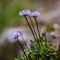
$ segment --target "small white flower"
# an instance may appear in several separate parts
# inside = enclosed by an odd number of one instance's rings
[[[32,12],[28,9],[26,10],[19,11],[19,15],[21,16],[28,15]]]
[[[14,31],[14,33],[13,31],[10,37],[12,38],[10,39],[14,39],[12,40],[17,39],[18,39],[19,35],[20,37],[21,35],[19,31]]]
[[[31,12],[30,16],[35,17],[39,16],[41,14],[37,11],[33,11],[35,12]]]
[[[59,25],[55,23],[54,25],[53,23],[53,27],[56,29],[60,28],[59,27]]]

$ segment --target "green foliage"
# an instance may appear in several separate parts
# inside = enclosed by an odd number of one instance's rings
[[[29,50],[25,50],[25,52],[28,58],[28,60],[57,60],[56,57],[56,53],[57,55],[56,51],[54,51],[51,44],[48,44],[47,39],[43,37],[38,38],[40,39],[36,39],[36,42],[33,42],[31,39],[31,43],[34,43],[34,47]],[[27,60],[24,54],[18,59],[24,60]],[[38,42],[39,40],[39,44]],[[17,58],[15,59],[17,60]]]
[[[33,0],[34,3],[34,1],[37,2],[46,2],[46,3],[50,1],[51,0]]]
[[[28,9],[31,8],[30,5],[29,0],[0,0],[0,32],[2,32],[2,31],[5,27],[16,26],[20,25],[22,21],[22,17],[20,17],[18,13],[19,13],[20,10],[28,8]]]
[[[56,29],[52,26],[47,26],[46,29],[46,31],[54,31]]]
[[[17,58],[15,58],[15,60],[20,60]]]

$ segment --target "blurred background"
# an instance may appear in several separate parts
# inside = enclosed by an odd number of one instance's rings
[[[19,11],[23,10],[24,9],[30,9],[31,11],[38,10],[41,14],[37,19],[39,26],[40,32],[42,28],[46,28],[47,32],[45,33],[47,33],[46,37],[47,37],[49,43],[53,44],[53,48],[56,49],[58,49],[58,44],[60,43],[59,39],[60,41],[60,0],[0,0],[0,60],[14,60],[15,56],[16,58],[17,56],[22,54],[22,52],[21,48],[20,48],[18,43],[16,42],[18,41],[12,40],[11,41],[10,34],[14,31],[21,31],[22,34],[29,48],[30,48],[30,44],[29,40],[33,39],[33,37],[29,28],[24,18],[25,17],[19,16]],[[22,44],[23,47],[26,48],[24,44],[22,38],[21,40],[21,36],[19,39]],[[33,21],[35,28],[36,28],[35,22]]]

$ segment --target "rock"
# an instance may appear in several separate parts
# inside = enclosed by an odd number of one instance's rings
[[[49,25],[50,24],[56,23],[60,23],[60,8],[57,8],[59,9],[49,11],[49,12],[44,13],[38,17],[38,22],[42,22]]]

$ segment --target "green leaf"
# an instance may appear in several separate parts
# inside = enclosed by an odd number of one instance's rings
[[[44,40],[44,38],[42,36],[38,39],[43,40]]]
[[[34,44],[34,41],[30,40],[30,42]]]
[[[44,46],[42,46],[39,53],[41,54],[39,55],[43,55],[44,53]]]
[[[13,59],[16,60],[20,60],[17,58]]]

